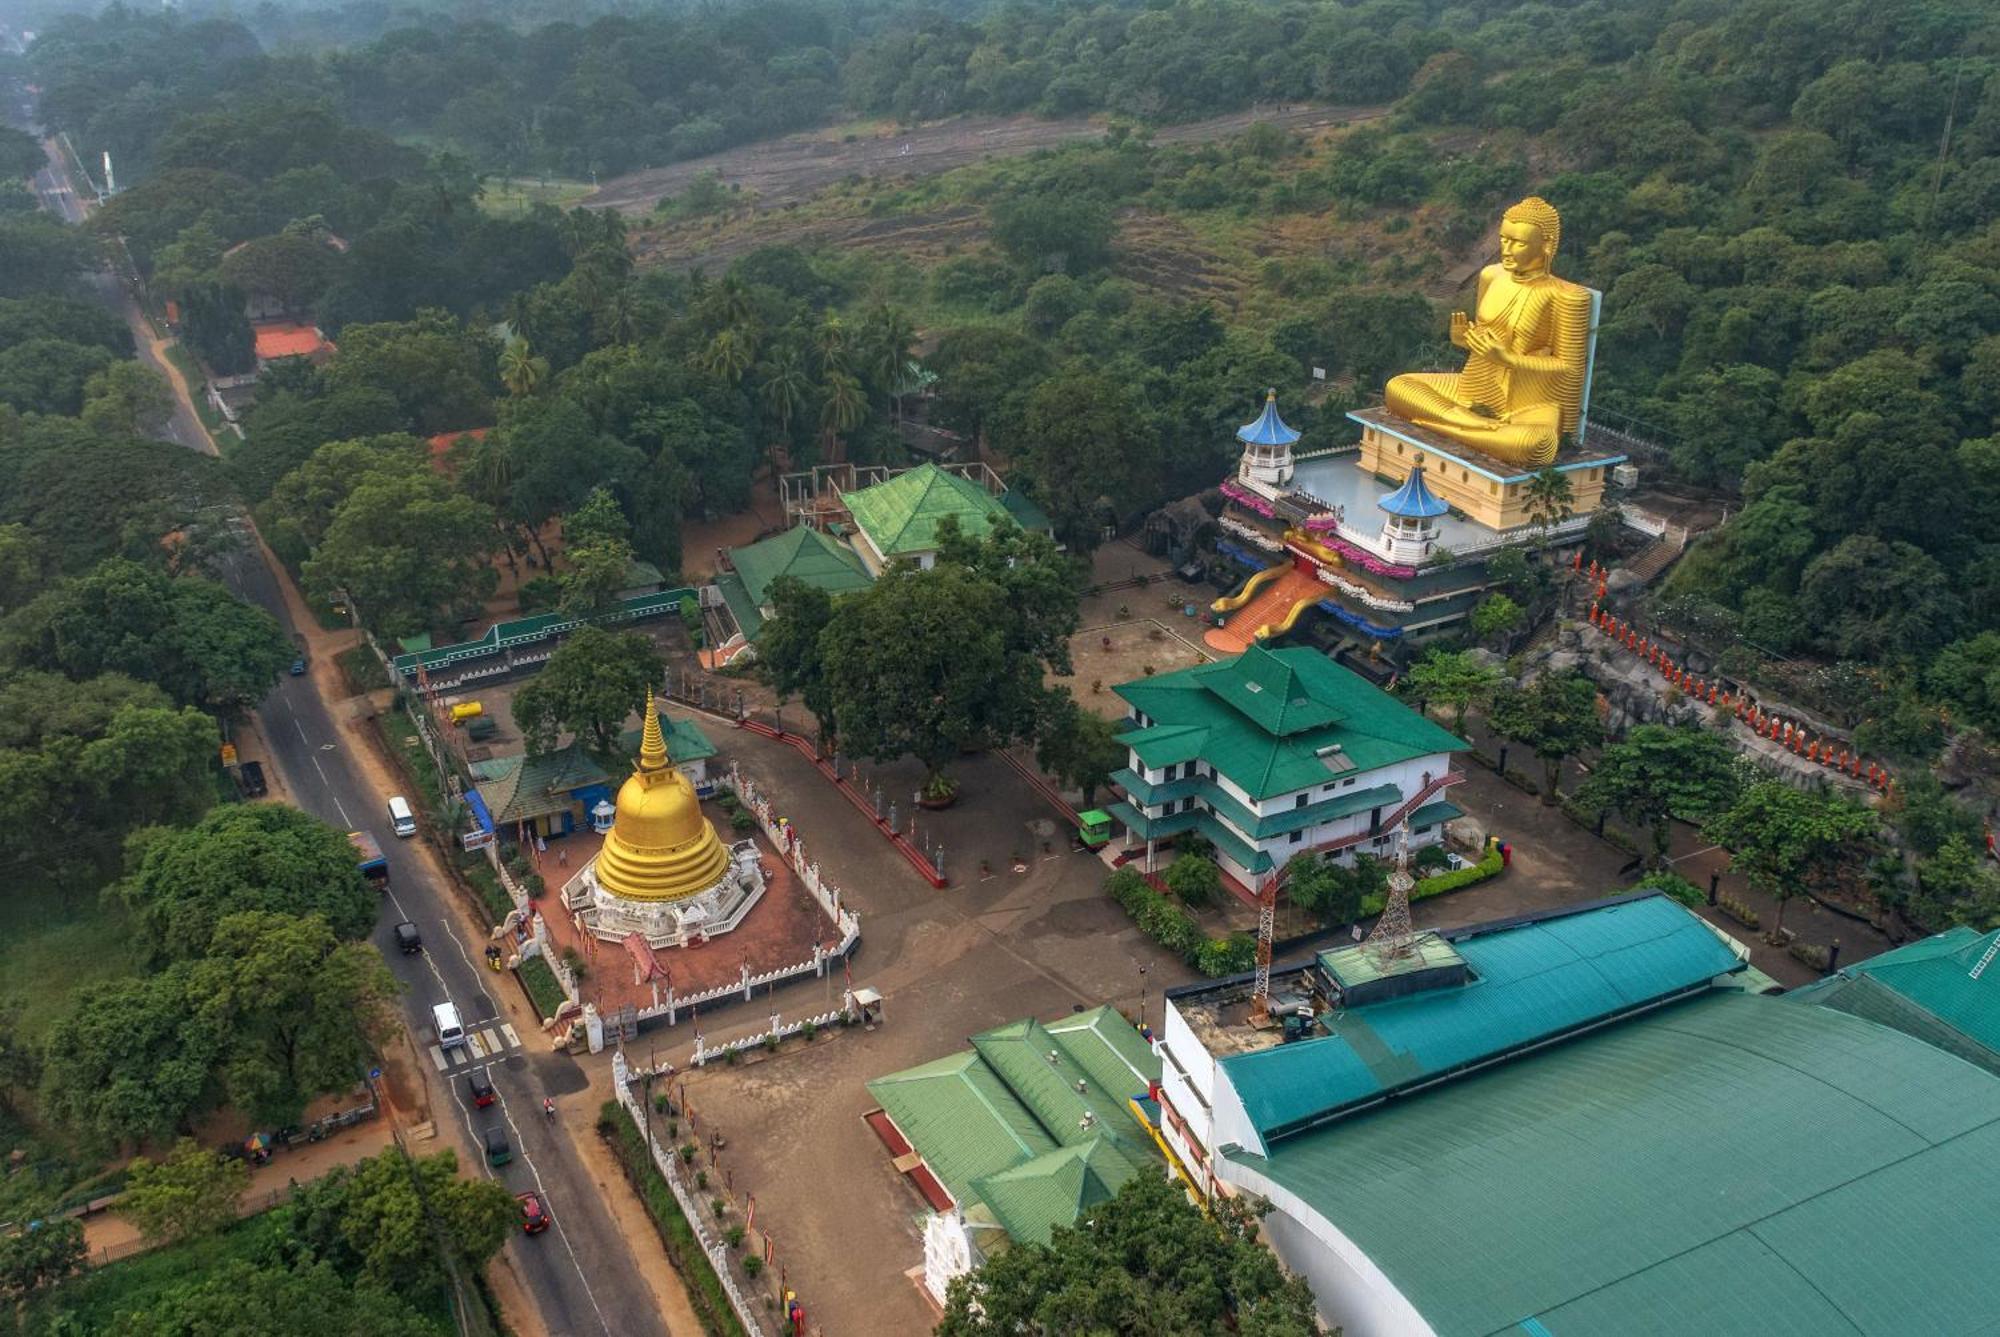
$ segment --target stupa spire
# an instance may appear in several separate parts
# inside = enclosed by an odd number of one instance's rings
[[[643,772],[659,771],[667,767],[669,758],[662,731],[653,691],[649,685],[645,701],[642,737],[637,768]]]

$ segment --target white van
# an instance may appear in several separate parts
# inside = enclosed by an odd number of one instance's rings
[[[387,804],[387,808],[395,835],[399,837],[410,837],[416,834],[417,826],[413,811],[408,802],[402,795],[390,797]]]
[[[466,1043],[466,1036],[454,1004],[444,1003],[433,1006],[434,1030],[439,1046],[446,1049]]]

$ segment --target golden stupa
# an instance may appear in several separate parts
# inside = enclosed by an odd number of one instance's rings
[[[597,884],[606,893],[629,901],[666,902],[692,897],[715,886],[729,868],[729,852],[702,811],[690,781],[670,761],[652,694],[648,691],[641,747],[636,769],[617,792],[614,823],[595,862]]]

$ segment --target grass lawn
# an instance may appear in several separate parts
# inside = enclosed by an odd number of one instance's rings
[[[566,209],[596,189],[588,182],[556,178],[548,179],[491,177],[485,181],[477,203],[484,212],[499,217],[517,217],[526,215],[535,203],[546,203]]]
[[[88,986],[140,973],[126,942],[131,929],[123,913],[93,891],[77,891],[66,899],[51,890],[22,884],[0,903],[0,1014],[10,1018],[17,1041],[37,1044],[50,1025],[66,1012],[75,996]]]

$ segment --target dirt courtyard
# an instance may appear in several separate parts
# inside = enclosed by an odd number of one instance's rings
[[[1163,674],[1209,661],[1213,656],[1185,634],[1183,629],[1152,617],[1138,617],[1127,621],[1081,628],[1071,641],[1071,655],[1075,673],[1068,680],[1052,676],[1048,681],[1067,683],[1079,704],[1110,720],[1124,715],[1126,706],[1113,690],[1116,685],[1154,674]],[[1183,619],[1191,627],[1197,625],[1193,619]]]

